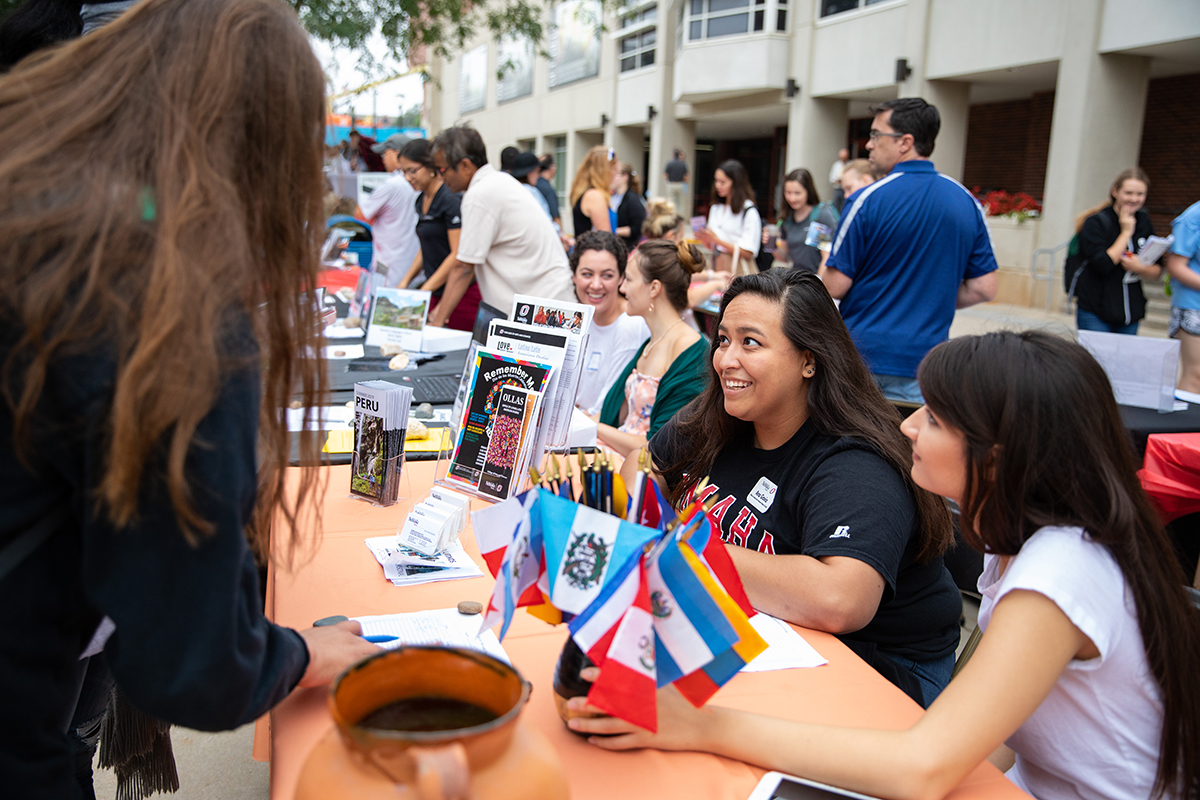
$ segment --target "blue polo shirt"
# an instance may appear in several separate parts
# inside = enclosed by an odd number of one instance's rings
[[[955,180],[937,172],[929,160],[900,161],[887,177],[860,190],[847,202],[826,264],[854,280],[839,308],[863,359],[874,374],[915,377],[919,362],[929,350],[946,339],[955,313],[958,289],[962,282],[998,269],[982,208],[969,191]]]

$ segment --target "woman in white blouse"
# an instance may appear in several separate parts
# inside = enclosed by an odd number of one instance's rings
[[[696,232],[696,236],[714,252],[714,269],[728,271],[735,275],[752,270],[761,243],[762,221],[754,202],[754,194],[745,168],[739,161],[731,159],[722,163],[715,171],[712,202],[708,216],[707,227]]]

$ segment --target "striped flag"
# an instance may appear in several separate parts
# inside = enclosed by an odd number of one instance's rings
[[[650,731],[656,731],[656,678],[654,622],[642,554],[634,553],[594,603],[572,621],[570,627],[577,644],[602,671],[588,693],[589,702],[609,714],[624,719]]]
[[[655,481],[647,475],[643,482],[638,512],[634,521],[643,526],[663,530],[676,519],[674,510],[668,501],[664,498]]]

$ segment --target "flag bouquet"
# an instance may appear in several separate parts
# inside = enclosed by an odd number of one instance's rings
[[[602,672],[586,693],[592,706],[650,730],[657,730],[655,690],[672,683],[698,708],[767,646],[748,621],[754,613],[720,535],[699,502],[676,514],[644,469],[627,497],[618,475],[610,471],[606,490],[604,468],[594,483],[586,482],[587,465],[583,487],[600,509],[576,501],[570,476],[544,489],[539,476],[531,490],[473,515],[478,544],[497,583],[482,622],[485,629],[501,623],[501,639],[507,632],[517,608],[527,607],[531,614],[553,624],[568,622],[573,642]],[[625,514],[607,513],[612,503]]]

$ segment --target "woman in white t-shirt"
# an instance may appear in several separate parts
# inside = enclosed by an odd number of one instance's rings
[[[614,233],[592,230],[579,236],[569,260],[573,275],[576,294],[579,301],[595,308],[576,398],[576,406],[591,416],[598,414],[609,390],[640,345],[651,335],[649,329],[642,317],[632,317],[626,313],[626,300],[618,291],[626,271],[627,255],[624,243]]]
[[[986,758],[1008,769],[1009,778],[1038,799],[1200,798],[1200,618],[1183,591],[1185,579],[1160,522],[1137,480],[1131,447],[1105,372],[1082,346],[1046,333],[1027,330],[953,339],[932,350],[917,375],[927,404],[902,424],[913,445],[913,478],[918,486],[959,501],[966,542],[987,553],[979,586],[983,596],[979,617],[984,633],[972,658],[912,728],[903,731],[861,730],[804,724],[715,707],[695,709],[673,688],[659,692],[657,735],[612,718],[572,719],[572,730],[601,735],[589,741],[608,750],[641,747],[707,751],[878,796],[941,798]],[[575,698],[571,710],[586,708],[586,698]]]
[[[714,252],[713,267],[736,275],[752,270],[761,243],[762,221],[754,202],[755,196],[745,168],[739,161],[731,159],[724,162],[715,170],[712,203],[708,214],[707,227],[695,232],[697,237]],[[732,259],[736,249],[738,264]]]

